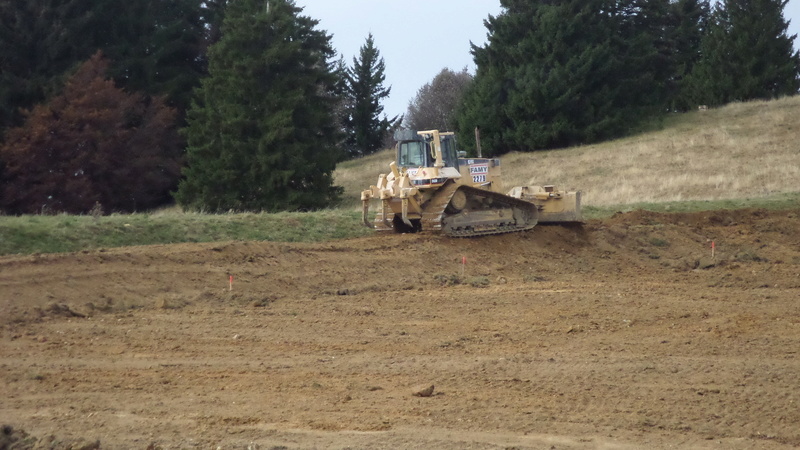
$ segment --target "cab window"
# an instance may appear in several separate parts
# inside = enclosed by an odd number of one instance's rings
[[[426,158],[428,145],[424,142],[418,141],[406,141],[400,143],[398,154],[399,165],[402,167],[417,167],[426,166]]]
[[[441,142],[444,165],[447,167],[451,167],[458,168],[458,161],[457,152],[455,144],[455,141],[452,137],[442,138]]]

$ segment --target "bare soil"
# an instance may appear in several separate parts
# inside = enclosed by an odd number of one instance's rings
[[[800,211],[743,210],[689,214],[627,213],[580,227],[540,226],[530,232],[474,239],[451,239],[433,235],[385,235],[319,244],[245,242],[137,247],[52,255],[0,257],[0,426],[0,448],[258,448],[262,449],[349,448],[534,449],[653,448],[775,449],[800,447]]]

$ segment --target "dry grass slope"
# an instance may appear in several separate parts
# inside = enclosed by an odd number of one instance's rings
[[[506,187],[533,184],[556,184],[563,188],[581,190],[584,194],[584,204],[590,206],[622,205],[631,203],[754,198],[800,191],[800,95],[779,100],[736,103],[717,109],[693,112],[669,117],[661,130],[600,144],[531,153],[512,153],[502,157]],[[386,151],[360,160],[344,163],[335,171],[336,183],[345,187],[345,196],[357,204],[360,190],[375,182],[379,173],[386,172],[388,163],[393,159],[392,152]]]

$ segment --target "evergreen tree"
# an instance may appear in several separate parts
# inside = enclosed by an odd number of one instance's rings
[[[653,105],[659,109],[667,103],[668,86],[675,71],[675,45],[670,22],[671,5],[670,0],[617,0],[616,4],[615,18],[619,25],[619,44],[617,48],[621,50],[628,50],[631,54],[623,56],[631,66],[645,73],[651,90],[643,90],[647,95],[640,103]]]
[[[316,29],[317,21],[301,14],[302,10],[290,0],[237,0],[228,6],[223,24],[221,40],[209,49],[209,76],[203,80],[188,114],[188,125],[186,129],[188,166],[175,197],[184,208],[216,212],[232,210],[296,210],[325,207],[336,198],[341,189],[332,186],[332,173],[339,155],[336,147],[337,129],[334,112],[338,100],[334,94],[337,78],[330,60],[334,55],[328,34]]]
[[[709,0],[678,0],[670,3],[669,26],[667,30],[672,44],[673,62],[673,74],[669,86],[671,103],[668,108],[673,111],[684,111],[697,107],[691,96],[690,75],[701,56],[701,43],[707,28],[710,12]]]
[[[221,29],[225,10],[229,0],[206,0],[201,2],[202,20],[206,30],[206,38],[205,40],[207,47],[214,44],[220,40],[222,33]]]
[[[466,95],[464,105],[459,114],[459,129],[463,144],[471,145],[473,128],[480,125],[488,152],[501,153],[511,150],[529,150],[558,147],[591,142],[622,135],[643,120],[661,111],[666,101],[666,78],[670,73],[668,65],[659,68],[658,34],[650,31],[659,25],[645,22],[649,18],[644,8],[633,1],[621,2],[606,0],[568,0],[541,2],[517,0],[500,0],[504,10],[498,17],[491,17],[485,22],[489,33],[489,43],[484,47],[472,47],[477,69],[475,82]]]
[[[11,0],[0,2],[0,116],[0,134],[7,126],[18,125],[22,122],[21,110],[42,102],[60,91],[68,74],[100,48],[111,61],[110,74],[121,88],[167,95],[171,103],[182,111],[188,104],[190,93],[205,72],[205,41],[209,39],[207,21],[214,19],[207,2],[200,0],[130,0],[122,2],[115,0]]]
[[[472,77],[465,67],[461,72],[455,72],[448,68],[443,68],[430,83],[426,83],[417,93],[415,97],[409,104],[408,111],[405,117],[406,127],[413,130],[427,130],[434,129],[450,131],[456,129],[456,121],[455,112],[463,97],[464,93],[472,81]]]
[[[505,81],[502,68],[497,65],[488,65],[488,54],[473,47],[477,71],[472,83],[465,91],[462,102],[456,111],[457,127],[459,142],[463,149],[475,149],[476,144],[473,132],[474,128],[478,127],[482,129],[481,137],[484,156],[489,156],[502,154],[510,150],[510,145],[505,139],[514,123],[505,115],[504,106],[508,98],[507,85]]]
[[[385,115],[381,116],[384,109],[380,102],[390,95],[391,88],[384,87],[385,75],[385,64],[374,44],[373,36],[370,32],[365,44],[361,48],[358,58],[353,58],[353,67],[348,69],[346,73],[346,80],[348,101],[345,122],[346,137],[345,146],[348,157],[355,157],[370,154],[381,148],[388,130],[398,122],[398,118],[387,119]]]
[[[129,212],[159,206],[170,200],[170,192],[177,184],[180,171],[180,141],[175,122],[175,110],[167,107],[161,98],[126,93],[105,78],[109,63],[98,52],[68,79],[63,93],[53,98],[48,104],[37,106],[27,116],[23,126],[9,130],[6,142],[0,146],[0,158],[5,164],[4,181],[0,187],[0,207],[10,214],[52,212],[87,213],[98,202],[106,211]]]
[[[13,0],[0,2],[0,84],[0,134],[9,126],[19,126],[23,120],[22,110],[42,101],[60,88],[60,83],[55,79],[74,64],[91,56],[90,52],[75,60],[74,43],[58,37],[68,37],[66,20],[63,16],[63,10],[55,7],[50,0]],[[74,17],[74,22],[87,22],[86,16]]]
[[[343,149],[347,147],[348,133],[349,115],[353,108],[353,98],[349,95],[348,74],[349,69],[342,55],[336,62],[333,70],[337,80],[334,85],[333,94],[338,100],[334,108],[334,114],[336,122],[339,126],[340,140],[337,145]],[[346,158],[348,152],[343,150],[341,157]]]
[[[707,33],[702,42],[702,56],[692,72],[691,79],[692,97],[697,104],[720,105],[734,101],[743,101],[753,99],[767,99],[796,94],[800,88],[800,54],[793,49],[793,42],[797,35],[787,36],[788,23],[782,15],[788,0],[723,0],[714,8]]]
[[[111,42],[101,47],[113,62],[111,74],[119,85],[129,90],[164,95],[182,112],[189,106],[193,89],[199,85],[199,80],[206,72],[205,52],[207,35],[206,24],[203,20],[202,2],[198,0],[138,0],[121,3],[112,0],[108,14],[126,15],[116,20],[123,23],[105,22],[105,27],[92,29],[100,43],[110,35],[118,37]],[[124,32],[118,30],[123,26]]]

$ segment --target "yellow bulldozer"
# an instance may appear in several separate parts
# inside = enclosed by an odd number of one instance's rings
[[[500,160],[496,158],[467,158],[456,149],[454,133],[435,130],[414,132],[409,130],[400,130],[395,134],[396,146],[396,160],[390,164],[390,173],[380,175],[377,183],[361,193],[363,206],[362,219],[366,226],[380,230],[391,230],[404,233],[410,232],[431,231],[454,237],[469,237],[528,230],[540,223],[582,223],[580,199],[582,193],[558,191],[555,186],[520,186],[503,193]],[[380,200],[380,207],[374,219],[369,218],[370,202],[374,199]]]

